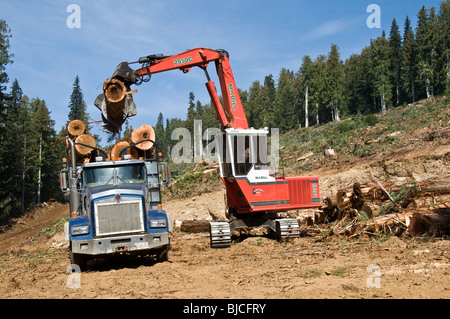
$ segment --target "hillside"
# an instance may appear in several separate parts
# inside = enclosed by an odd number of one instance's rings
[[[373,114],[366,116],[359,115],[347,118],[341,121],[291,131],[280,135],[280,166],[284,168],[285,176],[312,175],[319,175],[322,193],[334,192],[339,188],[370,179],[370,171],[381,180],[413,178],[420,180],[449,175],[450,145],[450,97],[442,97],[422,101],[389,110],[385,113]],[[218,173],[203,174],[202,169],[194,169],[195,165],[185,165],[184,172],[178,177],[183,181],[164,191],[166,199],[185,198],[224,189]],[[335,156],[324,156],[325,149],[333,149]]]

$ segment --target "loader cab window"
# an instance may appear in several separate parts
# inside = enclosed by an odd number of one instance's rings
[[[233,161],[236,175],[247,175],[252,168],[259,169],[269,166],[269,160],[267,152],[267,135],[263,134],[251,134],[249,135],[237,135],[233,137]]]
[[[233,137],[234,150],[233,151],[233,159],[235,170],[235,175],[247,175],[253,165],[253,154],[254,154],[250,136],[246,135],[239,135]]]

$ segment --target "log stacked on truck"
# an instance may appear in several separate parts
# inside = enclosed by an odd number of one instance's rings
[[[67,131],[68,137],[74,141],[75,145],[75,157],[78,165],[86,161],[91,161],[91,158],[96,156],[97,152],[93,147],[98,147],[95,139],[93,136],[86,132],[86,127],[84,123],[80,120],[76,119],[71,121],[67,125]]]
[[[113,161],[122,159],[124,157],[120,157],[120,153],[121,153],[123,149],[127,148],[123,155],[128,154],[126,155],[131,155],[131,159],[138,159],[139,157],[138,150],[134,147],[130,147],[131,144],[127,141],[123,140],[115,143],[111,149],[110,153],[111,155],[111,160],[114,160]]]
[[[149,125],[145,124],[144,124],[139,127],[140,128],[135,129],[132,131],[131,140],[133,144],[140,142],[138,141],[146,140],[150,140],[152,141],[147,141],[137,144],[136,144],[136,148],[140,149],[141,150],[147,150],[151,149],[154,143],[155,139],[155,133],[153,127]]]
[[[80,135],[85,133],[86,126],[85,125],[81,120],[76,119],[69,122],[67,126],[67,131],[68,135],[72,138],[75,138]]]
[[[146,158],[153,158],[156,152],[154,142],[156,137],[154,130],[150,125],[144,124],[140,127],[132,131],[130,140],[122,140],[115,143],[109,152],[102,149],[107,156],[103,160],[117,160],[124,159],[119,157],[120,154],[123,149],[127,148],[123,155],[127,154],[131,155],[131,159]],[[97,156],[106,156],[100,151],[95,139],[93,136],[86,132],[86,125],[80,120],[71,120],[67,126],[67,132],[68,138],[72,139],[75,143],[76,159],[78,165],[84,162],[93,162]],[[137,143],[142,140],[152,140],[141,143]]]

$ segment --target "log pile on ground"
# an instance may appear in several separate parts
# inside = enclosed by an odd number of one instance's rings
[[[371,236],[386,233],[395,235],[408,234],[412,236],[420,236],[425,235],[442,237],[450,235],[450,176],[439,180],[413,181],[406,183],[381,183],[374,178],[374,182],[362,184],[356,183],[349,187],[339,189],[335,196],[324,197],[322,209],[315,212],[313,217],[305,221],[307,233],[326,233],[320,227],[328,228],[327,235],[336,234],[352,237],[357,236]]]

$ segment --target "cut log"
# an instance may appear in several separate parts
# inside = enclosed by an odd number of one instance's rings
[[[308,152],[308,153],[298,158],[297,157],[297,161],[305,160],[307,158],[315,154],[312,152]]]
[[[422,235],[427,234],[431,236],[437,236],[450,235],[450,208],[439,208],[441,209],[436,209],[430,212],[418,212],[414,213],[412,217],[408,228],[409,232],[412,236],[418,236]]]
[[[127,95],[126,94],[126,88],[124,84],[120,81],[116,79],[109,79],[104,82],[103,87],[104,94],[108,118],[118,124],[123,124],[125,105]]]
[[[88,145],[86,146],[80,145],[75,144],[75,149],[77,153],[78,154],[82,156],[87,156],[91,154],[94,150],[93,147],[96,147],[97,145],[95,138],[89,134],[82,134],[75,138],[75,143],[79,143],[83,144]],[[88,147],[89,146],[92,146],[92,147]]]
[[[67,131],[70,137],[74,138],[85,133],[85,124],[80,120],[76,119],[69,122],[67,126]]]
[[[209,231],[210,223],[209,221],[201,220],[184,220],[186,221],[182,221],[182,223],[180,227],[180,231],[184,232],[195,233],[203,232],[207,232]]]
[[[104,92],[106,100],[110,103],[118,103],[124,100],[126,96],[126,89],[124,83],[119,80],[115,79],[109,79],[104,82],[103,87]]]
[[[355,223],[351,223],[350,225],[345,227],[345,228],[339,232],[348,235],[352,235],[362,233],[374,233],[381,232],[395,234],[393,233],[403,232],[407,227],[410,219],[415,212],[407,212],[403,213],[390,214],[376,217],[367,221],[363,221]]]
[[[119,155],[122,150],[127,147],[130,146],[130,143],[126,141],[120,141],[116,143],[115,143],[111,149],[110,155],[112,161],[120,160]],[[136,148],[132,147],[128,148],[125,154],[130,154],[132,159],[137,159],[139,156]]]
[[[145,139],[149,139],[155,141],[155,134],[154,130],[151,125],[143,124],[138,128],[132,131],[131,142],[136,143],[140,141]],[[148,150],[152,147],[154,143],[148,141],[146,142],[140,143],[136,145],[136,147],[142,150]]]
[[[414,199],[413,202],[414,207],[418,208],[423,207],[433,207],[437,205],[439,205],[443,203],[446,205],[450,206],[450,194],[442,194],[444,195],[430,196],[428,195],[420,197]]]
[[[352,194],[353,193],[349,192],[348,193],[343,190],[339,190],[336,195],[336,198],[337,208],[338,206],[339,210],[343,210],[346,208],[351,206],[351,198]]]

